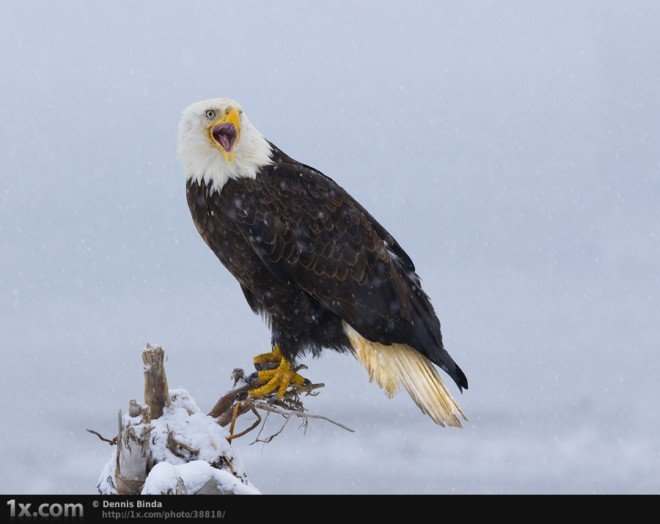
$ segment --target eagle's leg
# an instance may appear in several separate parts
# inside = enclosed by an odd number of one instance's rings
[[[275,392],[278,398],[282,398],[290,386],[295,385],[302,386],[308,381],[296,372],[292,364],[280,354],[279,364],[277,368],[258,372],[258,379],[261,386],[250,390],[249,395],[252,398],[263,398]],[[277,346],[272,353],[280,350]]]

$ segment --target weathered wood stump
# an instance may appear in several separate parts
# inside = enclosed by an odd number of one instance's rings
[[[113,439],[102,439],[116,445],[112,457],[103,471],[97,487],[100,493],[125,495],[146,494],[240,494],[259,493],[248,480],[230,444],[231,439],[226,429],[213,417],[202,413],[186,390],[169,390],[164,366],[165,354],[162,348],[148,345],[142,354],[145,384],[143,405],[131,399],[127,413],[118,412],[118,435]]]

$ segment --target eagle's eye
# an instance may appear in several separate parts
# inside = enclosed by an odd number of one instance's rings
[[[205,116],[209,119],[211,119],[215,117],[216,115],[216,111],[211,109],[210,109],[205,112]]]

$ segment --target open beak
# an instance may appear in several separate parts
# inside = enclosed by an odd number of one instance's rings
[[[234,148],[240,137],[240,114],[236,108],[231,108],[229,112],[224,115],[224,117],[213,122],[209,129],[209,138],[220,151],[226,160],[231,163],[233,160],[233,154]]]

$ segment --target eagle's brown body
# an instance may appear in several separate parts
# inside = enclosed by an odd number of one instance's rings
[[[369,213],[336,183],[319,172],[292,159],[272,145],[272,164],[261,167],[255,178],[229,179],[219,192],[209,184],[192,180],[187,181],[187,200],[197,229],[214,253],[239,282],[252,309],[266,317],[272,328],[273,340],[292,361],[300,353],[309,350],[315,354],[326,348],[342,351],[354,347],[347,335],[346,324],[367,340],[384,345],[398,344],[410,346],[446,371],[461,388],[467,388],[467,379],[443,347],[439,321],[428,298],[421,288],[413,263],[396,241]]]

